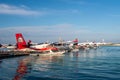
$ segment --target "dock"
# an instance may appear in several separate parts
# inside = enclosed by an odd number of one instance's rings
[[[26,56],[29,55],[29,52],[24,52],[26,51],[22,52],[24,51],[0,51],[0,59],[9,58],[22,56]]]

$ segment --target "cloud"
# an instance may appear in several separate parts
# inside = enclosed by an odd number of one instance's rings
[[[21,26],[13,27],[1,28],[0,31],[0,43],[15,43],[15,33],[23,33],[24,36],[27,41],[30,39],[31,40],[34,42],[40,42],[51,41],[49,42],[59,41],[57,40],[61,37],[64,40],[72,40],[76,38],[78,38],[80,42],[87,41],[87,40],[90,41],[102,41],[100,40],[105,39],[105,41],[110,41],[110,40],[112,41],[119,40],[118,35],[119,37],[119,34],[111,33],[107,32],[109,33],[104,33],[91,31],[87,29],[81,28],[81,26],[77,26],[72,24],[55,24],[57,25],[47,26]]]
[[[36,12],[36,10],[32,10],[27,6],[23,5],[17,6],[5,4],[0,4],[0,14],[4,14],[17,15],[54,15],[52,14],[58,15],[67,14],[67,15],[71,13],[74,14],[81,12],[80,11],[76,9],[71,9],[63,10],[59,10],[46,8],[42,8],[42,11],[37,10]]]
[[[15,33],[19,32],[26,33],[31,35],[31,33],[36,33],[33,35],[37,34],[35,35],[57,35],[55,36],[62,35],[69,35],[79,33],[81,32],[82,33],[90,32],[88,30],[80,29],[81,28],[77,29],[73,28],[75,27],[75,25],[69,24],[56,24],[58,25],[46,26],[24,26],[12,27],[2,28],[0,29],[0,33],[3,34],[8,32],[9,33]]]
[[[13,27],[1,28],[0,30],[0,34],[3,34],[1,35],[0,36],[0,38],[2,42],[8,42],[15,43],[15,33],[19,33],[19,32],[24,34],[25,38],[28,40],[30,39],[35,42],[43,42],[48,40],[53,41],[57,41],[59,37],[60,37],[65,40],[72,40],[77,37],[81,35],[80,34],[88,33],[89,32],[88,30],[80,29],[75,29],[75,25],[69,24],[56,24],[58,25],[46,26],[23,26]]]
[[[27,8],[27,6],[22,5],[18,7],[16,6],[5,4],[0,4],[0,14],[10,14],[23,15],[42,15],[44,13],[39,11],[34,11]]]

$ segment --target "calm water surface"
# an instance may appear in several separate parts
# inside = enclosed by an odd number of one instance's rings
[[[88,51],[83,51],[67,53],[63,55],[59,56],[28,56],[12,58],[4,59],[0,60],[0,80],[120,80],[120,47],[111,47],[105,46],[107,47],[99,47],[98,49],[94,50],[92,49]]]

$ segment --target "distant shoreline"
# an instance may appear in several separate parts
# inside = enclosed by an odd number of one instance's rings
[[[108,43],[110,44],[106,44],[103,46],[120,46],[120,43]]]

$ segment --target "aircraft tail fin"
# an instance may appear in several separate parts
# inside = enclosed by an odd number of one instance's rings
[[[78,43],[78,39],[76,38],[77,39],[73,40],[73,42]]]
[[[23,37],[22,34],[23,33],[16,33],[16,35],[14,36],[16,36],[17,48],[18,49],[22,49],[27,48],[27,46],[26,42]]]
[[[78,40],[77,37],[74,41],[73,39],[74,45],[78,45]]]

